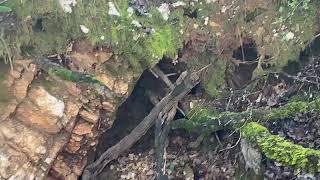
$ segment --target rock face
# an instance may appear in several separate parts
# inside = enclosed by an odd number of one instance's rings
[[[88,152],[94,150],[97,143],[97,137],[112,125],[114,113],[120,102],[115,100],[103,97],[88,85],[83,85],[79,86],[77,83],[61,81],[51,77],[44,73],[39,73],[40,69],[29,60],[21,60],[15,62],[13,72],[9,73],[5,81],[5,85],[13,95],[9,102],[0,102],[0,179],[78,179],[87,163]],[[111,55],[103,51],[98,54],[90,51],[90,53],[76,52],[71,55],[75,65],[81,70],[85,70],[95,63],[102,63],[109,59]],[[109,77],[115,80],[112,91],[121,98],[125,97],[128,93],[128,83],[115,77]],[[91,60],[86,61],[86,58],[91,58]],[[94,61],[91,57],[95,57]]]
[[[69,135],[66,128],[75,121],[81,105],[71,94],[66,98],[53,96],[42,86],[33,84],[38,71],[37,66],[26,60],[16,61],[13,73],[10,73],[6,81],[6,86],[13,91],[13,97],[9,102],[0,104],[3,108],[8,104],[9,109],[1,108],[4,113],[1,113],[0,126],[0,142],[1,146],[0,151],[0,179],[4,178],[9,179],[43,179],[47,174],[58,153],[69,139]],[[76,105],[72,114],[66,106],[71,103]]]

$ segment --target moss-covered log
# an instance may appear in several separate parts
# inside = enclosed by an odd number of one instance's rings
[[[306,172],[313,173],[320,172],[320,151],[315,149],[305,148],[303,146],[294,144],[294,143],[288,141],[283,138],[276,135],[271,135],[267,128],[255,122],[252,122],[245,125],[241,130],[242,136],[252,143],[258,146],[260,150],[264,153],[267,158],[274,160],[282,164],[282,165],[292,167],[298,170],[302,170]]]
[[[278,108],[264,109],[254,109],[242,112],[226,112],[218,113],[210,110],[206,108],[195,108],[190,111],[187,116],[187,119],[181,119],[173,122],[173,128],[182,128],[192,132],[197,132],[201,131],[207,133],[213,132],[221,129],[234,128],[239,128],[245,125],[246,123],[254,121],[257,122],[264,122],[293,117],[300,114],[305,113],[312,111],[319,111],[320,107],[320,97],[316,97],[313,101],[294,101],[290,102],[283,106]]]

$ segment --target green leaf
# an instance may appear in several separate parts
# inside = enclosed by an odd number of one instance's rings
[[[11,12],[12,10],[12,9],[6,6],[0,6],[0,13],[2,13]]]

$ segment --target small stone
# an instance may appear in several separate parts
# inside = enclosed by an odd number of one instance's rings
[[[209,19],[209,17],[206,17],[205,20],[204,25],[208,25]]]
[[[62,9],[65,13],[72,13],[72,6],[73,8],[76,4],[76,0],[59,0],[59,4],[61,5]]]
[[[79,150],[81,145],[80,142],[75,141],[71,141],[67,144],[66,148],[67,146],[66,150],[71,153],[75,153]]]
[[[99,118],[99,116],[100,116],[98,111],[96,112],[91,112],[84,110],[83,110],[79,113],[82,118],[87,121],[91,123],[96,124],[98,122]]]
[[[164,20],[168,20],[169,18],[170,11],[169,6],[170,5],[166,3],[162,3],[164,4],[160,4],[162,5],[156,9],[161,13],[161,14]]]
[[[102,104],[102,108],[107,111],[112,112],[116,111],[115,110],[115,108],[112,103],[108,102],[103,102]]]
[[[172,4],[173,7],[186,6],[186,3],[182,1],[178,1]]]
[[[154,171],[152,169],[150,170],[145,174],[148,176],[152,176],[154,173]]]
[[[129,85],[123,81],[121,80],[117,80],[119,81],[116,81],[114,86],[114,90],[117,94],[121,94],[123,95],[128,93]]]
[[[77,124],[73,131],[73,133],[77,134],[78,135],[83,135],[91,133],[92,131],[93,126],[86,122],[82,122],[84,123]]]
[[[77,141],[80,142],[83,138],[84,137],[73,133],[71,135],[71,139],[75,140],[73,141]]]
[[[153,155],[154,153],[154,149],[151,149],[148,153],[149,155]]]
[[[286,39],[288,41],[293,39],[295,35],[293,34],[295,33],[289,32],[288,32],[285,37],[285,41]]]
[[[227,9],[226,5],[225,7],[224,5],[221,10],[222,13],[225,13]]]
[[[118,10],[116,8],[114,3],[113,2],[109,2],[108,4],[109,6],[109,10],[108,14],[112,16],[120,16],[120,14]]]
[[[88,34],[90,30],[85,26],[84,25],[80,25],[80,28],[83,33]]]
[[[129,160],[132,160],[130,161],[134,160],[135,155],[133,154],[129,154],[128,156]]]

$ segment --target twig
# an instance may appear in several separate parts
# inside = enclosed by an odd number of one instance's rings
[[[175,89],[174,88],[174,87],[173,83],[170,80],[160,68],[156,65],[151,69],[150,70],[150,71],[155,73],[157,75],[156,77],[161,79],[170,89],[171,90]]]
[[[241,139],[241,133],[239,133],[239,138],[235,144],[233,146],[225,148],[226,149],[219,150],[219,152],[222,152],[226,150],[229,150],[237,146],[239,143]]]
[[[282,72],[280,73],[288,77],[289,78],[296,80],[300,82],[312,84],[319,86],[320,84],[314,81],[309,80],[305,79],[302,79],[296,76],[291,75],[284,72]]]
[[[157,119],[155,131],[155,151],[156,171],[156,179],[160,180],[164,178],[165,176],[165,163],[166,163],[164,155],[165,155],[166,149],[165,143],[166,143],[170,129],[170,125],[172,120],[173,120],[176,113],[176,108],[174,107],[166,114],[165,118],[163,117],[161,117],[161,114],[160,114],[158,119]],[[161,122],[165,119],[167,120],[163,123]],[[162,130],[162,126],[164,126],[163,128]]]

